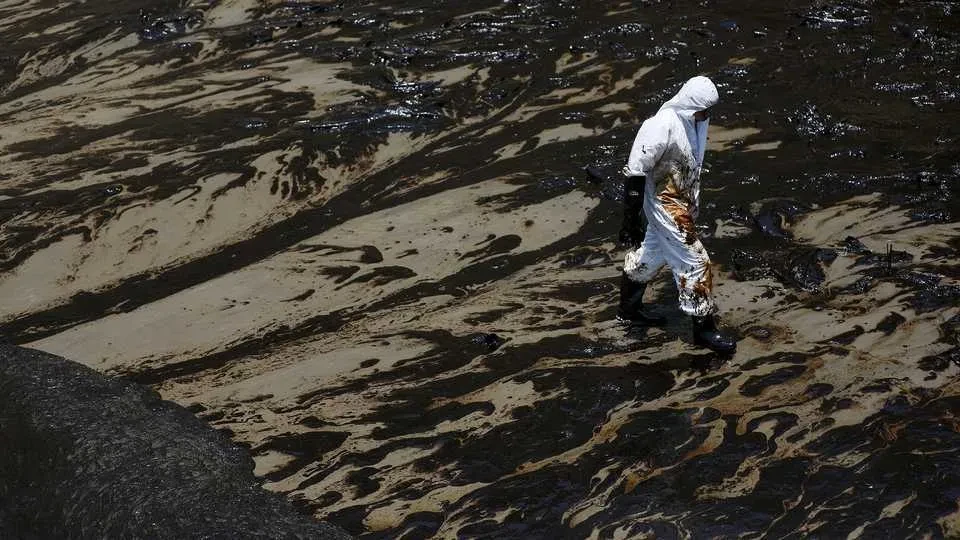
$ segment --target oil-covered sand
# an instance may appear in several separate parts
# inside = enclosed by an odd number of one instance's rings
[[[960,536],[960,151],[959,8],[950,2],[520,2],[516,1],[288,2],[262,0],[75,2],[1,1],[0,8],[0,221],[0,332],[14,341],[152,386],[250,448],[267,487],[287,494],[305,510],[367,538],[942,537]],[[698,228],[714,262],[714,283],[723,323],[742,335],[735,357],[721,358],[690,345],[690,323],[676,308],[673,282],[664,272],[647,295],[671,321],[667,329],[627,329],[614,320],[624,246],[618,245],[621,168],[638,125],[695,73],[712,77],[722,99],[714,111]]]

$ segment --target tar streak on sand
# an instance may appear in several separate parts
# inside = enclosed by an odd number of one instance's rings
[[[64,356],[106,373],[149,384],[252,450],[259,478],[306,510],[367,538],[578,538],[718,536],[953,537],[960,535],[957,482],[960,279],[960,161],[958,153],[960,18],[950,2],[555,2],[551,1],[261,2],[253,0],[53,3],[0,1],[0,137],[0,333],[17,343]],[[738,353],[726,362],[691,345],[689,322],[676,310],[674,285],[664,272],[646,293],[671,322],[665,329],[623,329],[615,320],[622,166],[638,126],[691,75],[703,73],[718,84],[697,222],[683,229],[703,242],[713,262],[712,285],[725,324],[741,330]]]

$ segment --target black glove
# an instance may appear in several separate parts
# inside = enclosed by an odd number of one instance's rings
[[[624,183],[624,194],[623,198],[624,208],[623,221],[619,235],[619,239],[622,244],[633,247],[639,246],[642,242],[645,235],[645,224],[642,214],[644,189],[646,180],[644,176],[626,176]]]

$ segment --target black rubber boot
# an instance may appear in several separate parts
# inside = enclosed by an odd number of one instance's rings
[[[735,352],[737,340],[732,334],[718,329],[713,316],[709,315],[704,317],[693,316],[693,326],[694,344],[703,346],[719,353],[730,354]]]
[[[650,326],[664,326],[667,322],[665,317],[643,313],[643,307],[642,298],[646,288],[646,283],[640,283],[632,281],[625,272],[622,275],[620,295],[620,303],[617,316],[621,321]]]
[[[630,247],[639,247],[644,239],[646,225],[643,213],[643,198],[646,179],[642,176],[639,177],[626,177],[624,183],[623,210],[623,218],[619,238],[621,244]]]

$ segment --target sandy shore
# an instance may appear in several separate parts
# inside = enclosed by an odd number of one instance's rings
[[[800,60],[765,36],[799,34],[831,52],[836,35],[871,48],[866,30],[821,31],[821,15],[798,31],[781,15],[759,5],[752,16],[717,15],[681,40],[648,28],[650,15],[628,2],[577,12],[568,26],[558,6],[528,8],[471,2],[436,15],[429,8],[342,7],[240,0],[167,9],[139,1],[101,26],[104,5],[75,8],[0,3],[0,33],[15,44],[0,101],[0,314],[1,330],[18,342],[150,385],[250,447],[265,484],[355,533],[378,537],[555,537],[611,538],[810,534],[868,536],[882,530],[911,531],[910,515],[924,515],[928,534],[956,534],[960,517],[945,487],[957,467],[945,463],[957,440],[959,275],[960,226],[955,219],[942,114],[922,109],[917,140],[902,141],[892,123],[857,104],[832,102],[802,76],[774,70],[771,63]],[[670,279],[662,273],[647,295],[670,320],[666,329],[627,329],[614,320],[623,248],[615,243],[620,214],[617,175],[638,123],[678,85],[674,70],[715,76],[727,107],[712,122],[700,231],[713,258],[722,322],[742,335],[736,356],[722,359],[693,346]],[[869,85],[893,116],[901,110],[882,76]],[[596,163],[611,179],[590,181],[581,169]]]

